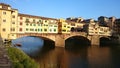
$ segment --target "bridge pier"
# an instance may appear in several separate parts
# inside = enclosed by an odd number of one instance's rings
[[[91,45],[93,46],[96,45],[94,46],[99,46],[100,44],[99,36],[97,35],[93,36],[91,36]]]
[[[65,46],[65,42],[64,37],[63,35],[57,35],[55,38],[55,46],[58,47],[64,47]]]

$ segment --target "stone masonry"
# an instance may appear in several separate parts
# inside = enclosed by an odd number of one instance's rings
[[[0,68],[12,68],[11,65],[7,52],[5,47],[3,46],[2,41],[1,39],[0,44]]]

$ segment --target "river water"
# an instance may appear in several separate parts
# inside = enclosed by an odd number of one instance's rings
[[[26,37],[28,38],[24,38],[17,40],[13,40],[13,44],[18,43],[22,44],[22,46],[21,47],[17,47],[21,49],[37,62],[40,64],[40,68],[120,68],[120,46],[115,46],[117,45],[111,46],[101,46],[103,47],[92,46],[80,47],[76,49],[71,50],[63,48],[58,47],[52,48],[47,48],[43,46],[43,42],[44,43],[42,39],[31,37]]]

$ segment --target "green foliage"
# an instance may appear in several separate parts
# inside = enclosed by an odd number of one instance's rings
[[[13,66],[13,68],[39,68],[39,64],[37,63],[32,59],[24,53],[24,52],[17,48],[12,47],[8,47],[8,54],[12,62]]]

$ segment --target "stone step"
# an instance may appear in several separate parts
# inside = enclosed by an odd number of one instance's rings
[[[0,59],[0,64],[7,64],[8,63],[8,59]]]
[[[10,64],[0,64],[0,68],[12,68]]]
[[[2,45],[0,45],[0,68],[12,68],[7,54],[5,47]]]

